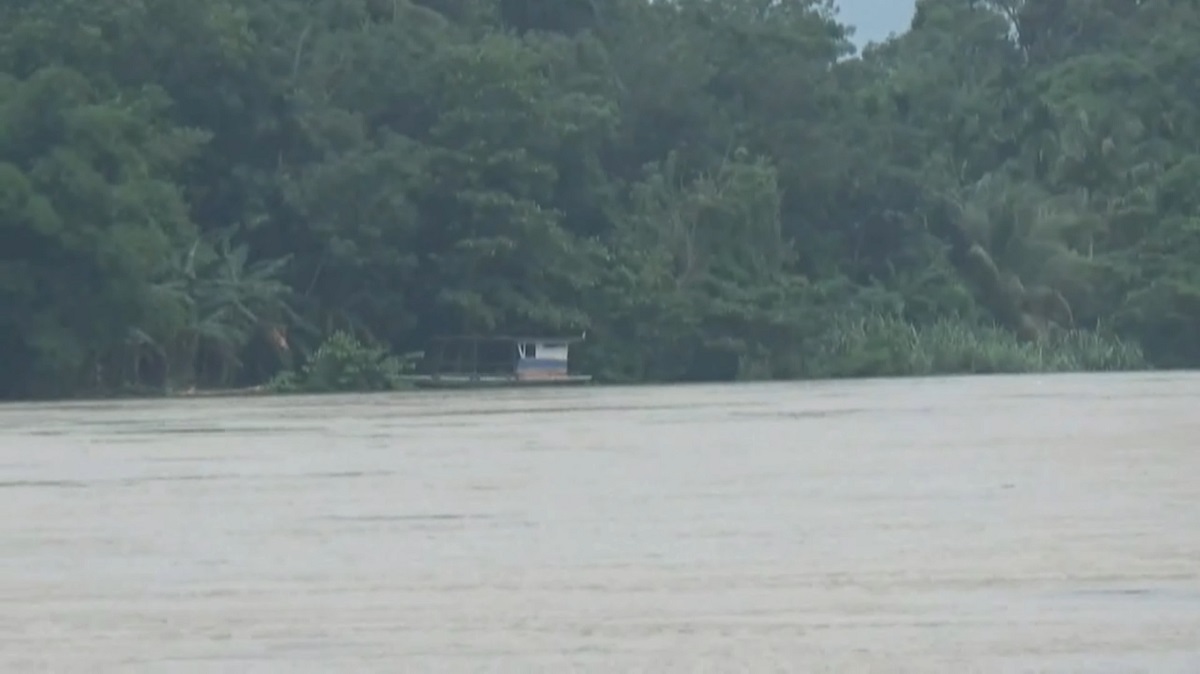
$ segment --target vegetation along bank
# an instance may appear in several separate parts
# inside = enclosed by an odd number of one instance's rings
[[[1200,17],[1200,4],[1156,0],[922,0],[909,33],[856,55],[829,4],[816,0],[207,0],[41,0],[0,6],[0,398],[29,398],[247,386],[272,381],[289,390],[389,388],[398,384],[407,353],[446,333],[589,334],[574,360],[601,381],[659,381],[1190,367],[1200,364]]]

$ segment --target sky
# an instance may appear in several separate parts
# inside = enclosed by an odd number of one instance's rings
[[[891,32],[901,33],[907,30],[915,8],[915,0],[837,0],[841,10],[838,16],[841,23],[855,26],[856,32],[852,40],[860,48],[870,41],[882,41]]]

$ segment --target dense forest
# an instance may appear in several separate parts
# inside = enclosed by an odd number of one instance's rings
[[[659,381],[1186,367],[1200,362],[1200,4],[1166,0],[922,0],[908,33],[857,53],[829,0],[6,0],[0,4],[0,398],[49,397],[242,386],[308,371],[321,354],[388,367],[442,333],[588,333],[578,364],[604,381]]]

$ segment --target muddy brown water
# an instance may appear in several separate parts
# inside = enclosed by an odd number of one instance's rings
[[[1145,374],[631,388],[0,406],[0,671],[330,672],[1200,672],[1200,376]]]

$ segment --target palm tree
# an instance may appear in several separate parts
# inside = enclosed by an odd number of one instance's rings
[[[282,258],[250,262],[248,247],[233,243],[236,228],[217,233],[214,241],[198,239],[173,259],[164,278],[153,285],[151,292],[156,310],[148,319],[154,325],[140,326],[131,331],[131,342],[139,357],[148,351],[162,359],[164,384],[169,388],[192,387],[199,381],[220,385],[227,384],[240,364],[239,354],[252,339],[262,332],[279,349],[286,351],[285,324],[299,320],[289,305],[290,288],[278,278],[289,260]]]

